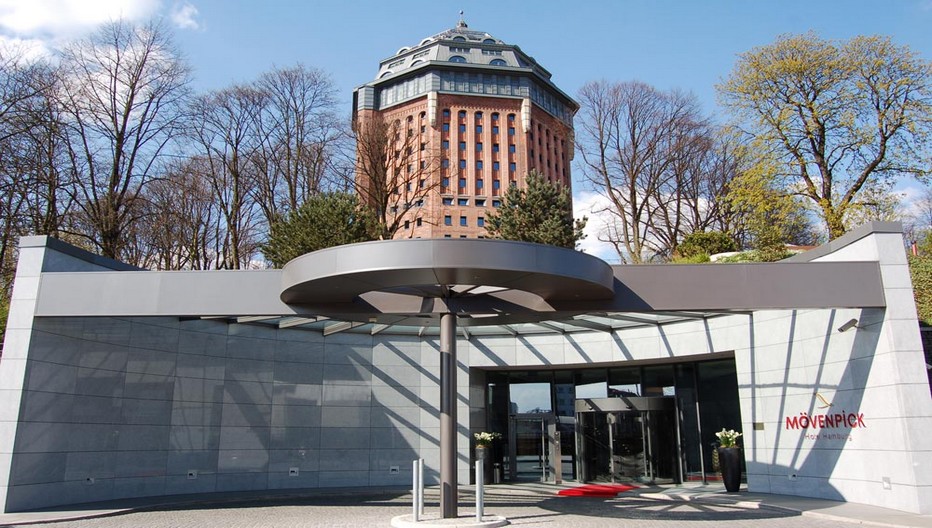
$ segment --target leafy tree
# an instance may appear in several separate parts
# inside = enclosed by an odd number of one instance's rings
[[[525,190],[513,185],[505,194],[501,208],[487,217],[486,226],[487,233],[493,238],[531,242],[573,248],[584,237],[583,230],[588,218],[574,220],[572,215],[571,196],[565,187],[546,181],[540,173],[532,170],[527,176]]]
[[[931,65],[907,47],[896,46],[887,37],[861,36],[837,44],[809,34],[780,36],[773,44],[757,48],[740,56],[730,77],[718,87],[724,105],[731,110],[758,147],[765,149],[779,161],[777,187],[808,199],[819,213],[831,239],[845,234],[848,214],[857,206],[861,193],[869,187],[884,188],[901,176],[926,177],[930,170],[927,149],[932,128]]]
[[[776,163],[762,156],[751,162],[751,166],[743,169],[738,177],[731,182],[726,199],[733,216],[735,232],[740,232],[743,236],[741,243],[744,248],[757,250],[766,254],[763,260],[779,260],[785,253],[785,244],[811,245],[817,241],[817,237],[809,222],[807,212],[800,198],[776,186]]]
[[[736,243],[732,237],[726,233],[719,231],[710,231],[706,232],[695,232],[686,236],[678,246],[677,250],[680,257],[688,259],[702,255],[708,256],[719,253],[736,251],[739,249]]]
[[[361,206],[355,195],[347,193],[325,193],[313,196],[301,206],[270,226],[269,239],[261,248],[264,255],[275,267],[280,267],[292,259],[304,254],[329,247],[377,239],[378,223],[374,215],[366,208]]]

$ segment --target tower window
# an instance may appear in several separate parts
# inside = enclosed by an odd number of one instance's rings
[[[452,216],[450,215],[445,215],[444,218],[444,225],[451,226],[452,224]]]
[[[459,225],[462,226],[466,226],[468,225],[466,216],[460,216],[460,220]]]

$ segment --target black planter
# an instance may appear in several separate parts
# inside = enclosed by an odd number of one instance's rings
[[[741,460],[742,456],[740,447],[718,447],[719,465],[726,491],[731,492],[738,492],[740,487],[741,477]]]

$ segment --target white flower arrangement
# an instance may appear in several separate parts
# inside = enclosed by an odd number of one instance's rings
[[[730,447],[737,447],[737,441],[738,437],[742,436],[742,433],[739,433],[734,430],[727,430],[723,428],[722,431],[715,433],[716,436],[719,440],[721,447],[729,448]]]
[[[495,440],[501,438],[501,434],[496,432],[481,432],[473,434],[474,436],[477,447],[488,447]]]

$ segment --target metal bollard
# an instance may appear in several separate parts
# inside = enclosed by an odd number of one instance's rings
[[[484,460],[477,460],[475,464],[476,500],[476,522],[482,522],[484,505],[483,503],[484,487],[484,479],[483,470]]]
[[[420,460],[414,460],[413,465],[412,478],[413,484],[412,494],[413,522],[419,522],[419,516],[420,512],[419,503],[420,505],[419,496],[419,491],[421,488],[419,465]]]
[[[418,480],[419,484],[418,495],[418,509],[419,515],[424,515],[424,459],[417,459],[418,469]]]

